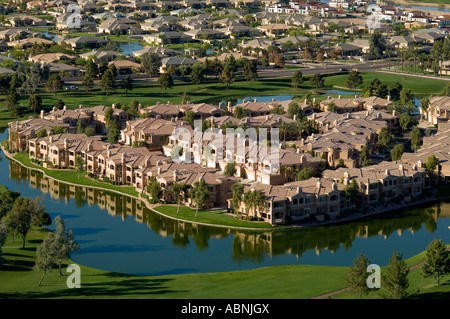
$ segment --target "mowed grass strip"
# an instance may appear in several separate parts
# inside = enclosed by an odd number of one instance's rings
[[[203,223],[213,225],[219,225],[229,227],[239,227],[261,229],[267,229],[280,228],[271,225],[271,224],[266,222],[252,221],[248,221],[237,219],[230,215],[226,214],[222,211],[213,211],[203,210],[199,209],[197,214],[196,210],[185,206],[180,206],[179,211],[177,213],[178,206],[167,205],[163,205],[153,208],[157,211],[165,215],[178,219],[199,223]]]
[[[127,195],[131,195],[137,197],[138,193],[133,186],[120,186],[112,185],[108,183],[94,180],[87,177],[86,178],[87,172],[84,171],[79,173],[74,170],[68,169],[47,169],[32,162],[31,161],[27,153],[16,153],[13,157],[25,166],[34,169],[38,169],[44,171],[49,177],[71,184],[79,184],[83,186],[100,187],[108,190],[112,190],[120,192]]]

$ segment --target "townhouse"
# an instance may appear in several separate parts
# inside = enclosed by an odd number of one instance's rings
[[[348,185],[355,179],[358,189],[355,201],[363,207],[371,205],[383,205],[392,200],[401,200],[408,203],[418,198],[422,193],[425,188],[425,178],[426,176],[425,169],[415,164],[413,165],[402,162],[386,162],[361,168],[339,168],[335,170],[325,170],[322,177],[332,179],[336,182]]]
[[[264,194],[264,201],[251,208],[247,207],[242,199],[239,207],[233,207],[233,201],[228,199],[228,210],[248,216],[259,218],[274,225],[289,223],[298,223],[312,221],[322,221],[332,219],[336,219],[345,209],[345,203],[342,203],[342,199],[343,185],[329,179],[321,178],[312,178],[305,181],[299,181],[278,186],[258,184],[260,183],[245,184],[244,193],[259,191]]]
[[[226,206],[228,199],[232,198],[231,186],[238,180],[236,177],[226,177],[213,168],[205,168],[198,164],[192,163],[188,164],[184,163],[180,164],[173,163],[163,164],[159,163],[146,174],[148,180],[152,176],[154,176],[163,189],[163,196],[165,201],[174,202],[174,196],[171,187],[174,183],[182,183],[190,188],[194,187],[195,182],[202,180],[204,181],[208,188],[209,194],[209,198],[205,204],[205,208],[211,208],[217,205],[222,206]],[[186,196],[186,201],[183,203],[189,206],[195,208],[195,204],[190,196]]]
[[[178,128],[187,130],[192,133],[192,127],[182,120],[177,120],[174,118],[169,121],[159,118],[146,118],[128,121],[127,120],[126,128],[121,131],[121,139],[125,144],[131,145],[135,142],[139,141],[146,142],[149,148],[160,148],[167,143],[168,139],[174,132]]]
[[[423,114],[423,110],[420,108],[419,110],[421,114],[425,116],[429,123],[435,125],[443,122],[447,122],[450,118],[450,97],[446,96],[438,96],[432,97],[429,101],[429,106],[427,112]]]

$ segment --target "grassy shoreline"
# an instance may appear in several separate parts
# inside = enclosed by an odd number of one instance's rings
[[[48,234],[48,229],[41,232],[35,227],[27,237],[27,249],[22,249],[20,239],[13,242],[10,236],[3,248],[5,261],[0,272],[0,299],[76,299],[80,298],[99,299],[107,298],[130,299],[223,299],[308,299],[347,288],[343,278],[350,268],[339,266],[289,265],[265,267],[247,270],[231,271],[215,273],[145,276],[121,274],[92,268],[79,264],[81,271],[81,289],[67,289],[66,281],[69,274],[65,272],[66,267],[74,261],[66,260],[63,265],[63,275],[60,277],[56,268],[48,274],[39,288],[38,283],[42,273],[34,270],[36,248]],[[421,278],[420,267],[410,271],[410,292],[413,298],[448,298],[450,294],[450,274],[441,278],[441,285],[437,286],[434,278]],[[419,265],[424,259],[426,255],[422,252],[406,260],[408,266]],[[331,296],[330,298],[342,299],[359,298],[348,291]],[[379,298],[378,293],[383,290],[372,292],[363,298],[372,299]]]

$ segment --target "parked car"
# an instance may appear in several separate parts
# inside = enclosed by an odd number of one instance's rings
[[[78,87],[73,85],[67,87],[65,87],[65,90],[78,90]]]

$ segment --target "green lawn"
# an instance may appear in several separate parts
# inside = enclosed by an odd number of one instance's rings
[[[74,262],[67,260],[63,266],[63,276],[59,276],[56,268],[48,274],[39,288],[38,283],[42,273],[34,270],[36,248],[48,234],[47,230],[40,232],[35,228],[28,234],[25,249],[21,248],[21,239],[16,237],[14,243],[10,236],[3,248],[5,261],[0,272],[0,298],[91,298],[106,298],[187,299],[244,299],[306,299],[345,288],[343,277],[348,271],[348,267],[293,265],[267,267],[249,270],[216,273],[156,276],[139,276],[114,273],[91,268],[81,265],[81,289],[67,289],[66,280],[69,274],[65,272],[67,265]],[[441,279],[441,286],[437,286],[433,278],[422,279],[419,268],[410,272],[410,293],[419,293],[416,298],[449,298],[450,274]],[[423,253],[407,260],[409,266],[423,261],[424,257]],[[331,298],[358,298],[355,294],[343,293]],[[378,292],[373,292],[365,298],[378,298]]]
[[[80,184],[84,186],[88,186],[101,187],[107,189],[121,192],[125,194],[134,196],[138,196],[138,194],[134,187],[130,186],[118,186],[112,185],[108,183],[97,181],[86,177],[87,172],[82,172],[79,174],[75,170],[65,169],[67,170],[51,169],[47,169],[37,165],[31,162],[27,153],[18,153],[14,155],[14,159],[20,161],[24,166],[44,171],[49,177],[57,179],[67,183],[76,184]]]
[[[301,97],[315,89],[309,81],[310,76],[306,76],[304,82],[297,90],[291,87],[291,78],[264,79],[251,82],[245,81],[236,81],[227,89],[222,83],[213,83],[214,79],[208,79],[208,83],[202,84],[198,87],[187,82],[178,81],[175,86],[165,92],[154,82],[136,83],[134,89],[126,94],[122,88],[108,95],[98,89],[86,93],[82,87],[79,91],[68,91],[60,92],[56,95],[42,91],[38,92],[42,99],[44,110],[50,111],[56,100],[60,99],[64,101],[68,108],[78,108],[80,104],[89,107],[100,105],[110,105],[118,103],[128,105],[132,99],[137,99],[143,106],[154,105],[158,102],[165,103],[169,101],[173,103],[180,103],[184,92],[190,96],[192,102],[201,102],[210,100],[225,101],[234,97],[243,97],[247,96],[254,97],[268,95],[292,95]],[[364,83],[362,87],[367,85],[376,78],[389,85],[398,81],[405,87],[411,89],[414,94],[426,94],[439,93],[446,85],[447,81],[414,78],[406,75],[395,75],[372,72],[362,73]],[[346,87],[347,74],[329,75],[325,79],[325,86],[321,90],[337,87]],[[16,120],[10,116],[10,112],[5,108],[4,103],[5,95],[0,97],[0,127],[6,127],[9,122]],[[25,111],[27,110],[28,102],[27,96],[23,95],[19,102]],[[26,111],[19,121],[34,115]]]
[[[157,210],[157,211],[166,215],[188,221],[191,221],[199,223],[206,223],[208,224],[235,227],[261,228],[269,229],[278,228],[273,226],[269,223],[265,222],[254,222],[239,220],[230,215],[225,214],[221,211],[213,211],[199,210],[196,217],[196,210],[185,206],[180,206],[179,212],[177,213],[178,206],[162,205],[153,209]]]
[[[35,250],[45,237],[47,233],[34,230],[27,237],[26,249],[21,249],[21,241],[18,237],[13,243],[10,237],[3,248],[6,261],[0,273],[0,298],[163,298],[167,299],[188,298],[196,299],[223,298],[237,299],[242,298],[284,298],[310,298],[323,293],[343,288],[342,276],[347,270],[343,267],[315,266],[281,266],[242,271],[202,274],[159,276],[136,276],[113,273],[81,266],[81,289],[67,289],[66,284],[67,274],[65,270],[70,261],[66,261],[63,270],[63,276],[59,276],[56,268],[46,276],[41,287],[37,285],[42,274],[32,269],[35,262]]]
[[[412,92],[418,94],[435,94],[441,92],[448,82],[442,80],[426,79],[414,77],[411,77],[407,75],[401,75],[387,74],[375,72],[369,72],[365,73],[361,73],[364,81],[363,85],[360,87],[362,88],[366,86],[372,82],[376,77],[383,83],[390,85],[397,82],[401,83],[403,87],[411,89]],[[325,79],[325,86],[345,86],[346,80],[348,75],[346,73],[342,75],[338,75],[330,76]]]

